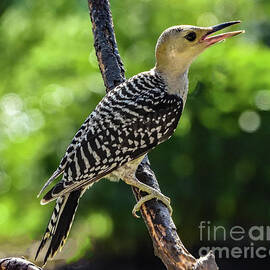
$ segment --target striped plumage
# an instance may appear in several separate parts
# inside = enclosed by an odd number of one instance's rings
[[[176,127],[182,111],[183,103],[182,99],[177,95],[171,95],[166,90],[166,84],[162,78],[153,70],[141,73],[131,78],[118,86],[106,95],[97,106],[95,110],[90,114],[74,137],[56,171],[46,184],[42,190],[52,181],[61,174],[63,174],[61,181],[54,186],[44,197],[41,202],[44,204],[57,199],[55,208],[37,253],[36,258],[48,239],[52,239],[43,263],[45,263],[48,257],[52,257],[63,244],[67,236],[77,207],[74,207],[73,214],[64,220],[70,224],[64,228],[60,216],[62,217],[67,203],[71,200],[77,205],[80,197],[84,190],[103,177],[113,178],[120,177],[117,169],[127,163],[144,155],[157,145],[170,137],[173,133]]]

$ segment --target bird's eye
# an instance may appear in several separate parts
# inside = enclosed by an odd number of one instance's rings
[[[195,32],[191,32],[184,37],[189,41],[194,41],[196,38],[196,33]]]

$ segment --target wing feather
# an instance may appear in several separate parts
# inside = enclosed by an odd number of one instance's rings
[[[143,84],[143,80],[140,81],[140,90],[131,95],[129,89],[134,88],[134,79],[128,81],[105,96],[92,113],[83,124],[84,128],[82,132],[78,131],[72,142],[68,149],[64,158],[66,163],[62,180],[51,189],[43,198],[42,203],[46,203],[66,193],[91,184],[130,161],[138,158],[172,135],[176,127],[181,115],[183,107],[183,103],[181,98],[175,95],[170,95],[165,91],[160,89],[150,88]],[[51,182],[49,178],[48,184]]]

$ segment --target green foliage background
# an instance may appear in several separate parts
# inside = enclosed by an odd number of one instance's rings
[[[270,2],[250,0],[192,0],[188,1],[170,0],[130,0],[120,1],[112,0],[111,4],[119,50],[125,65],[128,77],[153,67],[155,42],[162,31],[168,27],[178,24],[190,24],[207,26],[230,20],[239,19],[244,22],[233,29],[245,29],[247,33],[212,47],[200,56],[193,64],[190,71],[190,93],[181,122],[173,138],[150,153],[150,158],[164,194],[171,197],[175,221],[183,241],[189,249],[200,244],[198,225],[201,220],[209,220],[212,224],[228,226],[239,225],[246,227],[256,224],[267,224],[270,218],[269,197],[270,183],[269,150],[270,120]],[[33,251],[47,224],[53,205],[41,207],[36,196],[41,187],[55,169],[73,135],[104,94],[104,87],[96,61],[86,0],[58,0],[52,1],[38,0],[1,0],[0,5],[0,224],[0,257],[13,254],[32,256]],[[79,258],[83,256],[94,256],[99,252],[114,254],[127,254],[135,252],[142,245],[152,247],[143,222],[132,217],[131,210],[135,202],[129,187],[122,183],[117,184],[102,180],[87,192],[81,202],[70,237],[65,248],[58,258]]]

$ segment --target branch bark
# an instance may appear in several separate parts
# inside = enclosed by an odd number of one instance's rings
[[[0,259],[0,270],[41,270],[43,269],[39,267],[23,258],[11,257],[7,258]]]
[[[153,243],[155,254],[161,259],[168,270],[185,270],[189,269],[198,270],[217,270],[218,268],[215,262],[215,257],[211,252],[205,256],[196,260],[186,249],[178,236],[175,225],[166,206],[162,203],[156,200],[151,200],[143,205],[141,209],[141,214],[147,227]],[[111,12],[108,0],[88,0],[88,4],[92,23],[92,29],[94,36],[94,45],[100,69],[107,92],[111,90],[119,84],[125,81],[124,67],[119,54],[115,37]],[[147,155],[137,169],[136,176],[142,182],[159,190],[159,185],[154,173],[151,169]],[[132,188],[135,197],[137,201],[146,194],[140,192],[137,188]]]

